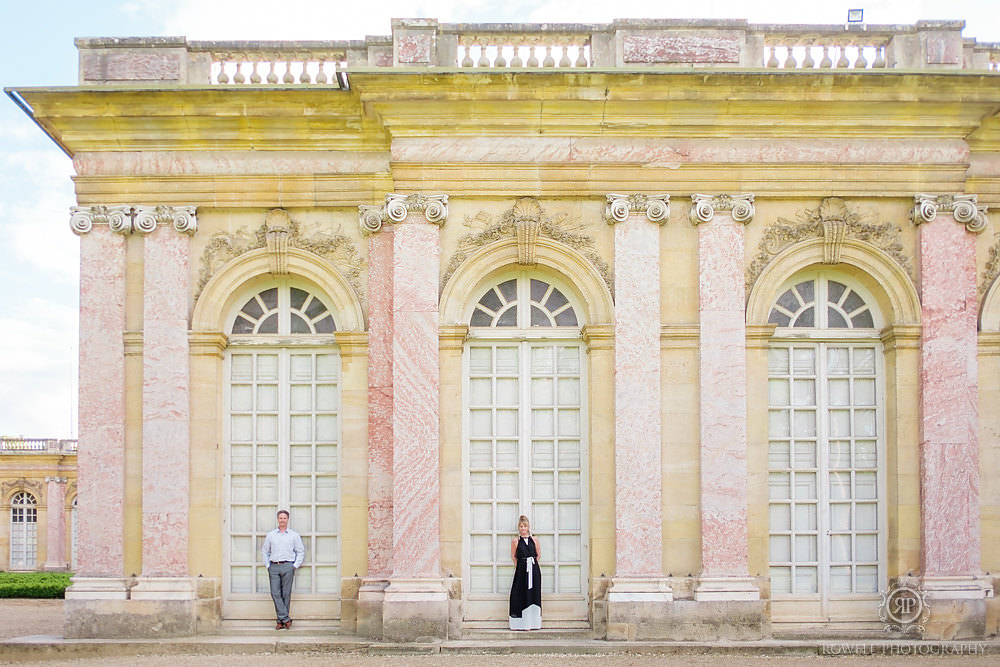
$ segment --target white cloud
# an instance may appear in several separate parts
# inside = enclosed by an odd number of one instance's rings
[[[5,231],[2,247],[7,257],[19,260],[44,272],[49,280],[64,283],[74,283],[78,278],[78,241],[68,228],[69,207],[73,205],[72,167],[68,158],[57,151],[26,150],[7,153],[0,158],[0,170],[16,182],[6,184],[12,191],[0,201],[0,215]]]
[[[76,437],[76,354],[78,321],[75,306],[41,299],[31,299],[0,320],[4,349],[17,352],[5,354],[0,374],[0,434],[30,437]]]

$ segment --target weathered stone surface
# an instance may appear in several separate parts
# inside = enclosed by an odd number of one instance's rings
[[[623,55],[625,63],[739,63],[742,43],[742,33],[735,31],[702,31],[697,32],[689,31],[661,31],[625,34],[623,38]]]

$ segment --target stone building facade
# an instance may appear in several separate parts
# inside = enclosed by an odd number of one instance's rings
[[[17,571],[65,571],[71,569],[75,562],[76,484],[77,440],[38,439],[15,437],[0,437],[0,530],[0,570]]]
[[[913,590],[933,613],[913,620],[927,637],[981,637],[997,633],[994,572],[1000,569],[1000,410],[1000,249],[991,212],[1000,202],[1000,46],[964,39],[962,22],[922,22],[912,26],[780,26],[731,21],[617,21],[611,24],[473,25],[393,20],[391,36],[347,42],[193,42],[175,38],[79,39],[80,85],[9,92],[74,161],[77,202],[69,222],[81,242],[79,567],[66,601],[66,636],[169,635],[211,632],[225,619],[269,619],[272,612],[258,546],[283,506],[308,545],[292,605],[295,619],[335,624],[344,633],[390,640],[463,636],[506,625],[510,541],[519,513],[529,515],[541,544],[545,626],[612,639],[756,638],[797,633],[884,632],[883,592]]]

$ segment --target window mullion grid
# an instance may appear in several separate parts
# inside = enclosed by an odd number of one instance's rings
[[[491,563],[491,579],[495,593],[500,593],[499,571],[501,554],[497,553],[499,549],[499,535],[502,528],[500,524],[500,505],[502,501],[500,490],[500,482],[499,475],[504,474],[500,467],[500,461],[498,456],[499,442],[499,423],[498,410],[500,399],[499,391],[500,363],[499,345],[491,345],[491,371],[490,375],[491,395],[490,415],[491,419],[491,471],[492,495],[490,500],[492,518],[491,523],[490,545],[492,554]]]
[[[830,584],[830,561],[832,549],[830,479],[830,411],[828,386],[829,378],[829,370],[827,362],[828,344],[820,342],[816,346],[816,368],[817,440],[816,444],[817,468],[817,514],[818,584],[821,601],[822,614],[826,615]],[[823,286],[817,290],[822,292],[822,298],[824,318],[827,298],[825,281],[820,281]]]
[[[795,593],[795,573],[791,547],[794,536],[794,508],[792,500],[794,486],[791,467],[792,441],[792,417],[791,400],[792,382],[790,367],[793,350],[793,346],[776,346],[775,349],[784,349],[789,357],[783,372],[779,374],[769,369],[768,381],[779,381],[785,384],[787,398],[783,405],[770,403],[771,392],[769,387],[769,421],[771,411],[782,410],[788,431],[785,437],[779,438],[769,429],[768,449],[769,497],[769,515],[771,512],[770,507],[785,507],[788,515],[786,530],[777,530],[772,519],[769,520],[769,566],[788,570],[788,594]],[[771,488],[770,475],[777,474],[787,476],[787,498],[771,497]],[[773,467],[771,448],[783,440],[787,452],[785,465],[780,468]],[[775,561],[773,544],[776,537],[784,537],[788,542],[788,560]]]
[[[793,359],[792,373],[793,377],[792,387],[793,403],[792,413],[793,435],[791,457],[794,478],[800,474],[812,475],[814,480],[814,497],[801,500],[797,496],[798,480],[794,479],[793,490],[793,530],[797,539],[799,535],[814,538],[816,552],[806,560],[797,551],[799,540],[793,538],[793,560],[797,567],[815,568],[818,588],[822,584],[822,564],[813,558],[818,558],[821,551],[819,543],[822,534],[820,518],[821,458],[819,435],[823,426],[818,407],[821,403],[818,389],[819,379],[817,372],[820,364],[818,349],[811,344],[793,349],[809,349],[814,352],[813,367],[809,375],[797,375]],[[799,410],[813,412],[813,431],[809,438],[802,437],[794,431],[794,426],[797,422],[795,413]],[[804,380],[812,380],[814,389],[812,405],[797,405],[795,399],[795,382]],[[798,506],[811,507],[816,515],[816,526],[807,530],[795,525],[798,515]],[[814,459],[812,465],[807,469],[799,468],[799,447],[811,449]],[[796,593],[816,594],[814,590],[804,591],[798,590],[798,572],[796,572]]]

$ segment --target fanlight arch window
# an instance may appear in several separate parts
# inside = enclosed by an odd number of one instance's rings
[[[516,328],[559,327],[575,327],[580,324],[575,310],[567,297],[558,287],[538,278],[521,277],[508,279],[492,287],[483,294],[474,307],[470,320],[470,327],[512,327]]]
[[[21,570],[34,569],[37,561],[37,501],[31,493],[24,491],[19,491],[11,498],[10,566],[11,570]]]
[[[262,290],[247,301],[237,315],[231,329],[232,334],[329,334],[337,331],[335,320],[329,308],[320,297],[300,287],[288,286],[277,286]]]
[[[783,327],[795,328],[870,329],[875,327],[874,315],[868,301],[854,289],[834,279],[819,276],[800,281],[781,294],[770,312],[768,322]]]

